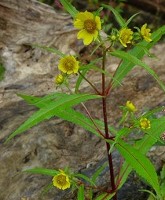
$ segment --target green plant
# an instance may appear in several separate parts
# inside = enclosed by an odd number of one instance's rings
[[[124,77],[137,65],[144,69],[152,76],[153,76],[163,90],[165,91],[165,86],[153,70],[141,60],[144,55],[149,53],[149,49],[155,45],[165,33],[165,26],[158,29],[151,36],[150,30],[145,23],[141,28],[136,27],[135,31],[129,28],[131,21],[136,15],[125,21],[117,11],[110,6],[102,5],[105,8],[110,10],[114,15],[120,27],[118,31],[117,27],[111,31],[113,32],[105,38],[102,38],[100,33],[102,26],[99,14],[102,8],[93,13],[87,11],[83,12],[79,12],[67,0],[60,0],[65,8],[71,15],[74,19],[73,25],[79,30],[77,38],[83,40],[84,45],[88,45],[92,43],[96,44],[93,52],[99,47],[102,52],[102,56],[92,61],[88,64],[84,64],[80,63],[79,58],[72,55],[66,55],[56,49],[36,45],[36,47],[56,53],[60,58],[58,67],[60,72],[55,78],[55,83],[60,87],[64,87],[68,88],[68,93],[62,93],[56,92],[42,97],[38,97],[21,94],[18,95],[29,103],[37,107],[37,111],[15,131],[9,136],[6,142],[25,131],[43,121],[52,117],[56,116],[80,126],[94,134],[98,137],[105,141],[107,152],[110,177],[110,185],[107,191],[99,191],[102,193],[95,198],[97,200],[107,200],[112,199],[117,200],[117,192],[124,184],[132,170],[133,170],[153,188],[158,199],[163,200],[163,194],[156,171],[151,161],[147,158],[146,154],[152,146],[158,142],[164,144],[164,139],[160,138],[165,130],[165,117],[156,118],[152,118],[152,115],[163,110],[165,107],[160,107],[142,114],[137,113],[137,109],[131,101],[127,101],[125,105],[121,107],[123,114],[119,123],[121,129],[113,127],[113,124],[108,124],[107,113],[107,98],[111,93],[114,88],[119,87]],[[93,199],[93,190],[97,188],[97,179],[102,170],[108,165],[105,162],[90,178],[83,174],[76,173],[68,168],[59,170],[40,168],[26,170],[26,172],[43,174],[48,175],[53,177],[51,187],[57,187],[63,190],[72,187],[72,189],[78,191],[77,196],[77,200]],[[102,99],[102,104],[103,120],[94,119],[89,110],[83,102],[94,99]],[[112,150],[117,149],[125,160],[120,170],[119,174],[115,177],[112,156]],[[113,75],[108,72],[106,66],[106,60],[107,56],[114,56],[120,58],[121,62]],[[96,87],[86,76],[91,69],[101,73],[101,90]],[[81,93],[81,82],[86,81],[93,90],[92,94]],[[136,131],[143,133],[141,137],[138,141],[130,139],[130,134]],[[74,90],[70,86],[68,80],[76,74],[78,75]],[[87,116],[75,109],[79,103],[86,110]],[[101,67],[98,67],[98,61],[101,61]],[[120,50],[115,49],[120,45]]]

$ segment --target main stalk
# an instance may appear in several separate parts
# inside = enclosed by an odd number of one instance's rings
[[[102,73],[102,106],[104,122],[105,136],[106,139],[109,139],[108,122],[107,117],[107,108],[106,97],[107,99],[106,92],[105,79],[105,75],[106,74]],[[110,145],[107,141],[106,144],[108,159],[109,165],[110,179],[112,191],[116,192],[115,191],[116,189],[115,182],[114,171],[112,157],[112,153],[109,153],[110,149]],[[104,49],[103,53],[102,68],[103,72],[105,69],[106,53],[106,49]],[[117,200],[117,194],[115,194],[113,198],[113,200]]]

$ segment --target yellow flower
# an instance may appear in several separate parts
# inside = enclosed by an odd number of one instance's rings
[[[129,111],[133,112],[137,111],[136,107],[134,105],[131,101],[127,101],[126,103],[126,107],[127,107]]]
[[[150,129],[151,128],[151,124],[149,120],[146,118],[141,118],[140,121],[140,127],[143,129]]]
[[[55,83],[59,85],[63,83],[64,79],[64,76],[62,74],[58,74],[55,78]]]
[[[133,31],[132,30],[127,28],[124,28],[120,30],[119,33],[119,40],[124,47],[127,47],[127,43],[131,43],[131,41],[133,38]]]
[[[64,73],[70,74],[75,73],[77,73],[79,69],[79,62],[72,56],[66,56],[60,59],[58,67],[59,69],[60,70]]]
[[[68,175],[66,174],[65,173],[63,170],[59,170],[60,172],[60,173],[54,176],[52,180],[53,181],[53,185],[58,188],[64,190],[71,187],[69,186],[71,185],[70,182]]]
[[[142,36],[147,42],[151,42],[153,40],[150,38],[151,36],[150,30],[151,31],[148,27],[147,29],[147,24],[144,24],[141,28],[140,32]]]
[[[88,45],[98,37],[99,30],[101,30],[101,21],[99,16],[95,16],[90,12],[87,11],[83,12],[79,12],[76,16],[74,22],[74,27],[81,30],[78,33],[77,38],[79,39],[83,39],[83,41],[84,45]]]

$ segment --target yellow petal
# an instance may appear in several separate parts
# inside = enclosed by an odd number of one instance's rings
[[[93,35],[87,33],[87,35],[84,39],[83,41],[84,45],[89,45],[93,40]]]
[[[100,17],[96,16],[95,18],[96,26],[98,30],[101,30],[101,22]]]
[[[91,12],[85,11],[84,14],[85,18],[88,19],[93,19],[94,17],[94,16]]]
[[[93,40],[96,40],[98,36],[98,31],[96,29],[93,34]]]
[[[78,19],[77,18],[74,22],[74,27],[78,29],[83,29],[84,27],[84,22]]]
[[[77,35],[77,39],[81,39],[85,37],[87,33],[88,32],[84,29],[83,29],[79,31]]]

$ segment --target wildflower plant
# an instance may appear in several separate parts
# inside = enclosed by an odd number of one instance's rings
[[[155,45],[165,33],[165,26],[163,26],[151,34],[151,30],[147,26],[147,24],[131,29],[129,25],[136,14],[126,21],[121,16],[112,6],[103,5],[104,9],[109,9],[114,15],[119,26],[119,29],[115,28],[106,38],[101,36],[101,32],[104,25],[99,15],[102,8],[93,13],[87,11],[83,12],[79,12],[67,0],[59,0],[73,18],[73,25],[77,30],[77,39],[82,41],[84,45],[88,45],[93,44],[95,50],[100,47],[103,55],[99,58],[102,62],[101,67],[94,67],[97,63],[98,59],[94,60],[86,65],[82,64],[78,56],[70,55],[66,55],[56,49],[45,47],[40,47],[56,54],[60,57],[58,67],[60,73],[55,76],[55,82],[59,87],[62,85],[68,89],[68,93],[55,92],[44,97],[36,97],[23,94],[18,95],[29,103],[37,107],[37,111],[15,131],[8,137],[7,142],[17,135],[22,133],[32,127],[45,120],[55,116],[73,123],[80,126],[105,142],[107,150],[107,156],[108,162],[96,170],[94,174],[89,177],[83,174],[73,172],[69,169],[53,169],[37,168],[26,170],[28,172],[48,175],[52,176],[52,186],[62,190],[70,189],[77,190],[77,200],[94,199],[98,200],[109,199],[117,200],[117,192],[123,186],[129,175],[133,170],[153,188],[156,199],[163,200],[164,196],[160,187],[159,180],[154,166],[146,155],[150,148],[158,142],[164,145],[163,135],[165,131],[165,117],[152,118],[152,115],[164,110],[164,107],[159,107],[145,113],[140,113],[134,104],[129,98],[120,108],[123,112],[121,119],[119,123],[119,127],[115,127],[108,123],[107,108],[107,97],[111,95],[111,92],[114,88],[119,87],[124,77],[137,65],[144,69],[152,76],[153,76],[161,88],[165,91],[165,86],[154,71],[148,65],[142,61],[143,56],[148,53],[149,49]],[[102,99],[102,107],[103,119],[94,119],[88,108],[85,106],[84,102],[94,99]],[[110,182],[108,191],[97,188],[97,178],[106,167],[108,163],[110,176],[109,178]],[[107,56],[113,56],[122,59],[114,74],[110,75],[107,69],[106,62]],[[124,160],[117,176],[114,172],[112,153],[115,149],[120,153]],[[89,80],[86,75],[92,69],[100,72],[101,79],[100,80],[101,89],[97,88],[94,83]],[[85,93],[81,92],[81,82],[86,81],[92,89],[93,93]],[[142,133],[142,137],[137,141],[133,141],[129,142],[129,137],[131,133],[137,132],[137,130]],[[69,78],[73,77],[76,80],[74,93],[73,88],[69,88]],[[87,115],[75,110],[75,108],[79,103],[85,110]],[[98,190],[100,195],[93,197],[93,189]],[[120,45],[120,50],[115,48]]]

